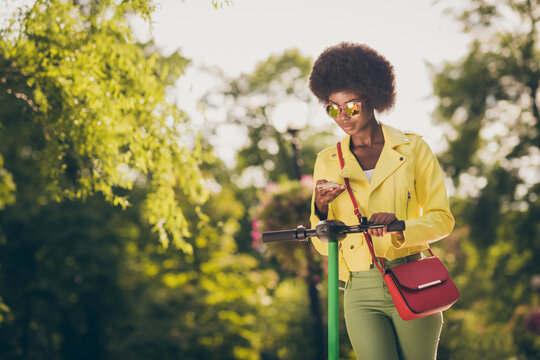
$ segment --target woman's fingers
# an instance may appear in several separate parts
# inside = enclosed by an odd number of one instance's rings
[[[346,189],[346,185],[341,185],[329,182],[325,179],[318,179],[315,185],[320,185],[329,183],[328,185],[315,187],[315,201],[318,209],[326,212],[328,208],[328,204],[332,202],[336,198]],[[379,212],[372,215],[369,221],[376,224],[388,224],[397,219],[394,213]],[[387,227],[382,227],[380,228],[368,229],[368,233],[372,236],[381,237],[387,233]]]
[[[320,188],[316,185],[315,192],[315,200],[318,204],[323,205],[327,205],[331,202],[345,190],[345,185],[339,185],[336,187],[328,187]],[[317,180],[317,185],[324,184],[328,183],[328,181],[324,179]]]
[[[319,213],[320,216],[326,217],[328,213],[328,205],[338,196],[342,193],[346,186],[330,182],[325,179],[320,179],[316,181],[315,194],[315,201],[316,209]]]
[[[379,212],[381,213],[376,213],[372,215],[369,221],[376,224],[385,224],[387,225],[393,221],[398,219],[397,218],[394,213],[389,213]],[[387,227],[385,227],[381,228],[369,229],[368,232],[371,236],[375,236],[379,237],[384,235],[387,231]]]
[[[345,186],[341,184],[341,186],[335,188],[325,189],[321,190],[323,193],[322,197],[324,198],[327,204],[331,202],[336,198],[345,190]]]
[[[371,236],[380,237],[384,235],[386,231],[385,232],[385,228],[375,228],[373,229],[368,229],[368,232]]]

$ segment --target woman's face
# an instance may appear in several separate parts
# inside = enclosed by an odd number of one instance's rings
[[[366,97],[349,91],[335,92],[329,96],[329,101],[327,105],[336,105],[340,108],[339,115],[333,119],[341,128],[346,133],[351,136],[356,134],[363,130],[373,117],[373,110],[369,104]],[[345,110],[345,104],[346,104],[352,102],[356,102],[361,103],[359,115],[354,116],[348,115]]]

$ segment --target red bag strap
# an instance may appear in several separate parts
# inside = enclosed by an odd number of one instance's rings
[[[364,236],[370,252],[372,259],[378,270],[384,273],[385,269],[383,258],[379,258],[382,268],[378,263],[373,247],[372,239],[370,234],[364,231]],[[345,184],[350,197],[353,204],[355,214],[360,222],[362,216],[358,208],[358,206],[351,187],[348,178],[344,178]],[[341,170],[344,166],[344,162],[342,154],[340,141],[336,145],[338,154]]]

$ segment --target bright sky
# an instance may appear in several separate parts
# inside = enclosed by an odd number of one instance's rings
[[[435,106],[427,63],[438,65],[447,60],[456,60],[466,53],[469,38],[461,33],[459,25],[453,16],[444,11],[451,5],[455,8],[463,1],[445,1],[423,0],[408,1],[396,0],[375,1],[357,0],[233,0],[233,4],[214,10],[210,0],[160,0],[157,11],[153,17],[152,34],[158,44],[166,51],[180,49],[181,54],[193,60],[194,65],[217,66],[230,76],[251,72],[257,62],[264,60],[270,55],[279,54],[289,48],[298,48],[304,55],[316,58],[323,49],[342,41],[349,41],[365,43],[379,51],[393,63],[396,72],[398,96],[395,110],[378,118],[390,125],[422,134],[435,151],[441,150],[441,130],[431,124],[431,114]],[[191,113],[195,111],[196,97],[212,86],[212,81],[202,76],[197,70],[192,68],[180,82],[179,96],[183,107]]]
[[[264,60],[273,54],[281,54],[285,49],[297,48],[306,56],[316,57],[327,47],[342,41],[366,43],[387,57],[395,67],[398,95],[395,109],[391,113],[378,116],[382,121],[393,126],[421,134],[436,152],[443,150],[442,131],[431,123],[431,115],[436,103],[433,96],[427,63],[439,65],[448,60],[456,60],[466,53],[469,38],[460,31],[460,26],[447,11],[451,4],[454,10],[467,0],[417,0],[413,1],[393,0],[375,1],[355,0],[232,0],[232,5],[214,9],[210,0],[156,0],[157,10],[152,17],[151,35],[159,46],[166,52],[179,49],[182,55],[193,60],[193,65],[179,82],[177,96],[181,107],[201,124],[203,116],[197,105],[197,98],[217,83],[214,78],[199,70],[199,66],[217,66],[230,76],[251,72],[257,62]],[[221,149],[220,153],[230,162],[241,143],[234,129],[225,133],[218,145]],[[321,110],[310,114],[310,124],[330,121]],[[138,36],[144,39],[149,33],[147,24],[139,20],[135,23]],[[337,130],[338,136],[344,135]],[[34,0],[23,0],[30,3]]]

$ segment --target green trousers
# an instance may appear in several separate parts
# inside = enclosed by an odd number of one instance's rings
[[[436,359],[437,348],[443,322],[442,313],[437,313],[420,319],[405,321],[401,319],[393,303],[391,296],[379,270],[373,266],[369,271],[352,272],[344,294],[344,311],[347,330],[352,346],[358,360],[431,360]]]

